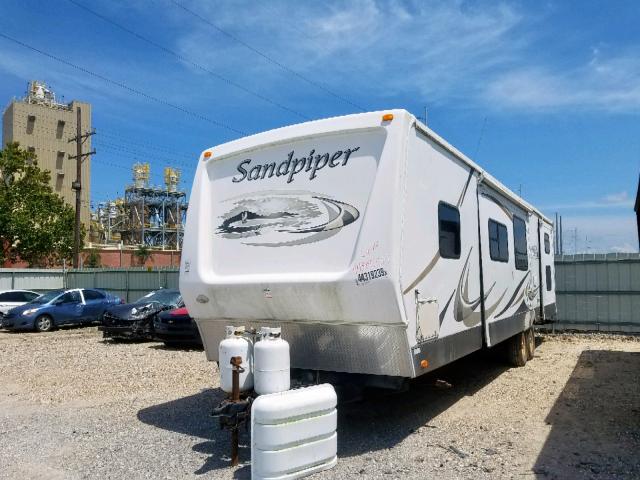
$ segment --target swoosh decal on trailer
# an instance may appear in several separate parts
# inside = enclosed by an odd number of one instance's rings
[[[439,325],[441,326],[443,322],[446,312],[456,292],[456,290],[454,290],[447,301],[439,315]]]
[[[471,327],[477,325],[481,320],[479,312],[475,312],[483,298],[480,296],[473,300],[468,299],[469,269],[469,262],[473,247],[471,247],[467,256],[463,270],[458,282],[454,312],[455,319],[459,322],[463,322],[466,326]],[[497,283],[494,282],[483,297],[485,301]]]
[[[359,211],[354,207],[346,203],[324,197],[313,196],[315,198],[323,202],[328,211],[331,211],[331,206],[336,207],[338,210],[330,220],[323,224],[311,228],[295,230],[279,230],[280,232],[297,233],[307,233],[334,230],[335,229],[339,229],[354,222],[359,216]]]
[[[438,261],[441,257],[440,256],[439,249],[434,256],[421,273],[417,277],[403,292],[403,294],[406,294],[425,278],[431,271],[435,266]]]
[[[495,311],[502,300],[506,294],[508,290],[509,289],[505,289],[498,299],[497,299],[493,305],[487,308],[485,308],[485,318],[489,318],[494,311]]]
[[[474,171],[472,168],[469,173],[469,175],[462,192],[457,203],[457,204],[458,209],[462,204],[464,201],[468,187],[473,176]]]
[[[498,207],[502,209],[509,219],[513,221],[513,213],[507,209],[503,203],[493,196],[486,193],[482,193],[481,195],[495,203]]]
[[[455,296],[454,309],[454,319],[458,322],[463,322],[466,326],[471,327],[476,325],[481,322],[480,313],[475,311],[481,303],[481,297],[471,300],[468,298],[469,288],[469,262],[473,247],[471,247],[466,259],[456,288],[452,293],[439,315],[439,321],[441,326],[444,318],[454,296]],[[488,290],[484,297],[485,302],[496,285],[495,281]],[[502,299],[504,292],[498,301]],[[491,308],[495,309],[495,305]]]
[[[517,298],[522,286],[529,276],[531,272],[527,272],[527,273],[520,282],[514,291],[513,295],[512,296],[505,307],[497,314],[496,313],[495,318],[499,317],[500,316],[506,312],[516,300],[516,296]],[[522,292],[522,296],[524,296],[524,292]],[[519,297],[518,300],[520,299]]]
[[[230,209],[220,217],[222,222],[217,229],[216,234],[228,239],[251,239],[252,241],[242,241],[244,245],[273,247],[280,246],[292,246],[315,242],[329,238],[338,233],[343,228],[353,223],[360,217],[360,213],[356,207],[347,203],[310,192],[265,191],[253,193],[227,200],[231,205]]]

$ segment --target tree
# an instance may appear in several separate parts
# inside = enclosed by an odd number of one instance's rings
[[[96,250],[95,249],[91,249],[88,254],[85,261],[85,266],[91,268],[97,268],[101,266],[101,257],[100,253]]]
[[[137,248],[134,253],[135,255],[138,259],[141,266],[144,266],[145,262],[150,258],[152,257],[152,253],[149,247],[145,245],[141,244]]]
[[[25,261],[31,266],[44,266],[58,264],[64,259],[71,259],[73,250],[75,210],[51,189],[49,184],[50,172],[39,169],[35,154],[20,148],[18,142],[7,144],[0,154],[0,263],[8,260],[15,261],[19,259]]]

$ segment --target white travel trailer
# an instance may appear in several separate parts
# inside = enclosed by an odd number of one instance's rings
[[[196,171],[187,218],[179,286],[191,315],[196,319],[209,360],[217,360],[218,345],[227,325],[279,326],[291,349],[291,367],[316,373],[341,372],[386,376],[391,381],[419,376],[479,349],[507,341],[513,363],[522,366],[533,351],[532,323],[552,320],[555,314],[553,227],[548,219],[403,109],[332,118],[295,125],[246,137],[203,151]]]

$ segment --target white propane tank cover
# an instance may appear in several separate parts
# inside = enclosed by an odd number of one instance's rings
[[[262,327],[260,333],[260,341],[256,342],[254,349],[254,362],[255,366],[254,377],[254,387],[257,394],[261,395],[286,391],[290,389],[290,354],[288,342],[281,338],[281,328]]]
[[[232,357],[240,356],[242,359],[241,367],[245,370],[239,374],[239,384],[241,392],[248,391],[253,388],[253,372],[254,366],[253,349],[253,345],[252,341],[244,336],[245,331],[244,327],[226,326],[226,338],[219,343],[219,357],[220,383],[222,390],[228,393],[232,393],[232,380],[233,368],[230,362]]]
[[[304,388],[259,396],[253,403],[251,416],[252,480],[278,480],[302,478],[317,472],[331,468],[337,464],[337,397],[332,385],[324,384]]]

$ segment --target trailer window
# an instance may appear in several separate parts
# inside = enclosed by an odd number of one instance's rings
[[[514,216],[513,221],[515,267],[517,270],[528,270],[528,253],[527,249],[526,226],[525,222],[521,218]]]
[[[438,208],[439,236],[439,249],[441,258],[460,258],[461,250],[460,227],[460,217],[459,210],[455,207],[440,201]]]
[[[503,262],[507,262],[509,257],[508,252],[508,238],[507,227],[504,225],[491,219],[490,218],[488,224],[489,236],[490,258],[495,261]]]
[[[550,253],[550,239],[549,234],[545,233],[544,236],[544,245],[545,253],[548,254]]]
[[[551,268],[548,264],[545,269],[546,277],[546,290],[551,292],[552,288],[552,281]]]

